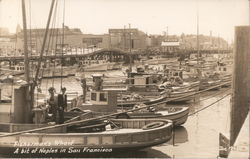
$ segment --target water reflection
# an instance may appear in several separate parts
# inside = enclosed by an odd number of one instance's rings
[[[168,154],[164,153],[161,151],[150,148],[148,148],[143,150],[137,151],[129,151],[129,153],[125,151],[126,152],[112,153],[108,156],[104,156],[106,157],[117,158],[156,158],[154,157],[161,158],[170,158],[170,156]]]
[[[174,133],[174,144],[175,146],[179,144],[181,144],[187,142],[188,142],[188,133],[186,128],[182,126],[179,126],[175,128],[174,131],[175,135]],[[172,144],[173,144],[173,139],[172,139],[167,143]]]

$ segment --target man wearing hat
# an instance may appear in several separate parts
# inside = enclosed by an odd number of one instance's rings
[[[59,124],[65,123],[64,122],[64,109],[68,108],[67,107],[67,96],[65,92],[66,92],[66,88],[64,86],[62,89],[61,87],[61,92],[63,93],[59,94],[58,95],[58,104],[59,120]]]
[[[55,88],[51,87],[48,89],[50,96],[50,97],[47,102],[48,102],[48,103],[50,110],[51,114],[52,112],[52,118],[54,122],[58,123],[58,119],[57,115],[58,109],[58,104],[57,97],[55,95]]]

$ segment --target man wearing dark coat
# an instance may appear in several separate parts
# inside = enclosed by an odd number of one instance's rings
[[[59,120],[59,124],[65,123],[64,122],[64,111],[67,107],[67,96],[65,92],[66,92],[66,88],[64,86],[61,90],[62,93],[60,94],[58,94],[58,104]]]
[[[48,90],[50,94],[50,96],[48,100],[47,100],[49,107],[50,113],[52,113],[52,118],[53,122],[56,122],[57,124],[58,120],[58,100],[56,95],[55,94],[55,89],[52,87],[51,86]]]

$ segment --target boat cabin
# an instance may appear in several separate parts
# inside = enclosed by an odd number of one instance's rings
[[[18,71],[19,72],[23,72],[24,70],[24,66],[20,65],[14,65],[16,66],[11,66],[11,70]]]
[[[216,72],[218,72],[220,74],[225,74],[223,75],[228,74],[232,74],[232,65],[228,65],[223,63],[219,63],[218,61],[218,64],[216,68]]]
[[[94,85],[91,90],[90,93],[90,101],[88,101],[84,103],[82,103],[79,107],[84,110],[90,110],[96,112],[116,112],[117,108],[117,91],[113,90],[104,90],[103,87],[102,82],[103,84],[103,78],[102,80],[103,75],[99,74],[94,74],[93,76],[92,74]]]
[[[183,79],[183,70],[169,69],[165,69],[165,74],[169,77],[181,77],[179,78]]]
[[[127,83],[129,84],[128,90],[131,91],[146,91],[152,88],[152,87],[154,83],[153,79],[153,75],[148,74],[143,72],[132,72],[128,74],[128,79]]]

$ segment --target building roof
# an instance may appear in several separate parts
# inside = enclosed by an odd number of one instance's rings
[[[170,41],[164,42],[164,40],[161,44],[161,46],[180,46],[180,45],[179,41]]]
[[[66,35],[73,35],[71,34],[78,35],[82,35],[82,33],[80,29],[78,28],[72,28],[72,29],[67,26],[66,27],[65,25],[64,30],[61,28],[50,28],[49,31],[50,34],[58,35],[62,35],[64,31],[65,36]],[[31,32],[32,35],[40,36],[44,36],[46,29],[44,28],[39,28],[35,29],[27,29],[28,34],[29,33]],[[22,37],[23,35],[23,29],[22,31],[17,34]]]

